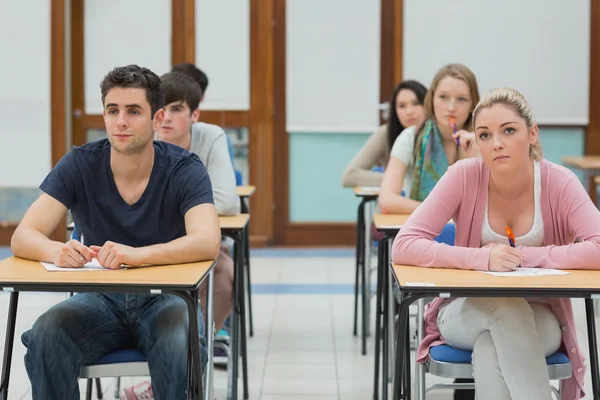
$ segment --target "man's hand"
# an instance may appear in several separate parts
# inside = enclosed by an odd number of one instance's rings
[[[138,266],[141,265],[140,249],[108,241],[101,247],[92,245],[91,249],[97,253],[97,259],[100,264],[106,268],[111,269],[120,269],[123,264],[134,266]]]
[[[97,256],[96,251],[88,247],[83,245],[79,241],[71,240],[63,244],[59,252],[54,255],[53,261],[56,266],[68,268],[79,268],[83,267],[85,263],[92,261],[93,258]]]

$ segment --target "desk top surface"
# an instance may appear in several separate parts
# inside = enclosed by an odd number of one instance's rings
[[[398,230],[404,225],[410,214],[373,214],[373,221],[377,230],[383,231],[390,230]]]
[[[47,271],[39,262],[27,260],[15,257],[10,257],[0,262],[0,285],[4,286],[36,284],[43,284],[49,287],[53,285],[66,285],[71,284],[75,286],[81,285],[94,286],[100,285],[109,287],[128,286],[136,286],[160,289],[192,288],[198,285],[210,271],[215,262],[211,261],[172,265],[132,268],[121,270],[58,272]]]
[[[245,186],[236,186],[236,194],[240,197],[250,197],[255,193],[256,189],[256,187],[251,185],[247,185]]]
[[[595,289],[600,292],[599,280],[600,276],[600,271],[586,270],[566,270],[572,274],[566,275],[540,276],[528,277],[502,277],[494,276],[477,271],[445,268],[432,268],[401,265],[393,265],[394,275],[402,288],[413,287],[429,287],[471,289],[483,288],[498,289],[554,289],[577,290]]]
[[[600,156],[583,156],[579,157],[562,157],[561,160],[565,165],[576,168],[586,170],[600,170]]]
[[[249,221],[249,214],[240,214],[232,216],[220,216],[219,218],[220,228],[223,230],[240,230],[244,229],[247,225]]]
[[[379,195],[380,189],[379,187],[354,187],[353,190],[356,196],[363,197],[376,197]]]

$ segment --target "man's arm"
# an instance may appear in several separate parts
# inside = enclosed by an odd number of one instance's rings
[[[75,241],[64,243],[51,240],[49,237],[66,215],[67,209],[65,205],[46,193],[42,193],[39,197],[30,207],[13,234],[11,241],[11,251],[15,256],[38,261],[53,262],[59,266],[74,267],[81,267],[85,262],[90,261],[94,255],[90,249]],[[79,256],[83,254],[83,261]]]
[[[229,154],[227,148],[226,136],[224,133],[218,136],[212,145],[207,160],[206,168],[212,184],[214,202],[218,215],[236,215],[240,213],[240,202],[235,190],[236,186],[235,175]]]
[[[214,204],[204,203],[193,207],[186,212],[185,219],[186,235],[167,243],[135,248],[107,241],[102,247],[96,246],[91,246],[92,250],[98,252],[98,260],[101,265],[111,269],[118,269],[123,264],[134,266],[140,266],[176,264],[212,260],[216,259],[219,254],[221,235],[219,221]]]

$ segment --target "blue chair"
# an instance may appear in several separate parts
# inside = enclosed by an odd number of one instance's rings
[[[431,347],[429,354],[430,358],[426,365],[422,370],[420,378],[424,382],[420,385],[418,399],[424,398],[426,392],[434,389],[447,388],[459,385],[433,385],[429,388],[425,388],[425,368],[433,375],[443,377],[457,379],[473,379],[472,355],[472,351],[467,351],[454,348],[446,344]],[[571,377],[572,373],[572,366],[567,356],[562,352],[559,351],[546,358],[550,380],[563,380]],[[460,384],[460,388],[474,388],[473,384]],[[557,399],[560,400],[560,392],[553,387],[553,391]]]
[[[242,186],[243,184],[243,178],[242,174],[239,170],[235,169],[234,170],[236,182],[236,186]]]
[[[120,378],[126,376],[149,376],[150,374],[146,356],[136,349],[121,349],[104,356],[94,362],[82,367],[80,370],[79,378],[87,380],[86,391],[86,400],[92,400],[92,381],[96,379],[97,395],[97,399],[102,399],[102,392],[100,384],[100,378],[116,378],[114,397],[119,399],[120,385]]]

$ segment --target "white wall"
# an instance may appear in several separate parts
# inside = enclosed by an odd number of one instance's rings
[[[477,76],[481,94],[494,87],[509,86],[521,91],[532,105],[539,123],[558,125],[586,125],[588,121],[589,92],[590,10],[590,0],[507,0],[497,1],[463,0],[459,2],[450,2],[446,0],[404,0],[404,78],[416,79],[428,86],[437,70],[444,64],[455,62],[466,64]]]
[[[159,76],[171,70],[171,0],[165,0],[101,0],[85,0],[84,14],[85,48],[84,54],[85,70],[85,106],[87,114],[102,114],[100,84],[104,76],[114,67],[135,64],[148,68]]]
[[[287,60],[287,94],[287,131],[292,132],[313,132],[317,133],[334,132],[346,133],[357,132],[363,133],[372,131],[379,123],[380,21],[380,0],[326,0],[287,0],[286,42]]]
[[[250,15],[249,6],[250,0],[196,0],[195,7],[195,64],[206,73],[209,79],[209,84],[201,108],[208,110],[248,110],[250,106]]]
[[[0,2],[0,74],[2,81],[0,92],[0,187],[7,186],[29,187],[38,186],[51,168],[50,103],[50,10],[48,1],[21,0]]]

